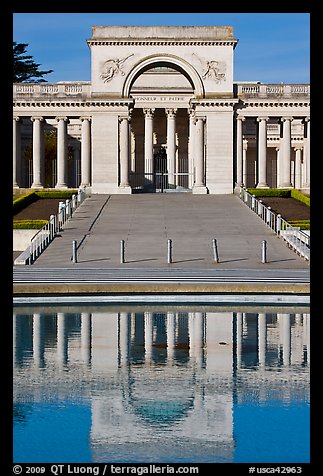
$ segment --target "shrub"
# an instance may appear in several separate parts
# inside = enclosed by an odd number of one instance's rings
[[[48,223],[48,220],[14,220],[13,223],[13,229],[41,229],[44,225]]]
[[[301,230],[310,230],[310,220],[297,220],[291,221],[291,219],[288,223],[293,226],[298,227],[300,227]]]
[[[38,198],[56,198],[69,199],[71,198],[73,194],[77,194],[78,190],[44,190],[35,192]]]
[[[35,192],[30,192],[26,194],[21,196],[13,201],[13,210],[14,214],[17,213],[30,204],[36,201],[38,198]]]
[[[304,194],[298,190],[293,189],[292,191],[291,189],[291,197],[307,205],[308,206],[310,206],[310,197]]]
[[[278,189],[276,188],[266,189],[248,188],[247,190],[251,195],[255,195],[257,197],[266,197],[264,196],[271,197],[276,197],[289,198],[291,195],[291,190],[289,189]]]

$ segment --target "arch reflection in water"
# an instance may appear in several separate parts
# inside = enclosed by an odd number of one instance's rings
[[[310,319],[303,309],[292,309],[293,313],[284,312],[176,311],[113,312],[104,310],[93,312],[23,312],[16,307],[13,320],[14,330],[13,350],[14,354],[15,461],[50,462],[61,461],[90,462],[112,461],[135,462],[237,462],[241,461],[280,462],[293,461],[297,451],[297,462],[309,461],[309,337]],[[64,433],[57,438],[58,428],[50,423],[49,415],[60,417],[62,406],[66,408],[64,420],[74,438],[64,442]],[[86,425],[80,416],[69,424],[68,417],[81,409],[88,415]],[[81,451],[80,438],[86,447]],[[43,423],[38,428],[37,423],[41,417]]]

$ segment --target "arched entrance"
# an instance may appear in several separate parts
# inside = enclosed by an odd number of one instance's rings
[[[179,58],[172,56],[151,56],[138,63],[126,77],[123,89],[123,95],[134,100],[134,108],[131,115],[131,150],[130,171],[129,178],[133,193],[144,192],[174,192],[191,191],[194,183],[194,171],[190,119],[190,100],[195,97],[204,94],[202,83],[195,69]]]

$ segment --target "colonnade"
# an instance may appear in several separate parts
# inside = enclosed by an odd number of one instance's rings
[[[291,177],[292,143],[291,127],[293,119],[291,116],[284,116],[279,120],[282,124],[282,136],[279,140],[279,147],[276,148],[278,169],[277,167],[277,188],[292,188]],[[303,120],[304,128],[304,135],[302,143],[294,147],[295,151],[295,179],[294,188],[310,188],[310,118],[306,116]],[[256,118],[258,127],[257,134],[257,164],[258,174],[256,188],[268,188],[267,171],[267,151],[268,153],[267,128],[268,116],[260,116]],[[243,132],[243,122],[249,118],[238,115],[236,118],[236,182],[237,186],[246,185],[247,154],[248,142],[244,137]],[[301,170],[302,154],[304,166],[303,181],[301,184]]]
[[[44,127],[46,120],[43,116],[32,116],[30,118],[33,124],[32,143],[32,147],[33,175],[31,187],[36,189],[44,187],[45,158],[44,153]],[[55,188],[62,189],[68,188],[67,169],[67,143],[68,139],[67,128],[69,120],[67,116],[59,116],[55,118],[57,125],[57,180]],[[81,186],[86,186],[90,185],[91,177],[91,117],[79,117],[82,123],[81,146]],[[19,187],[21,182],[22,155],[21,142],[21,124],[24,118],[18,116],[13,118],[13,187]]]
[[[208,352],[207,343],[212,341],[214,336],[210,336],[211,340],[207,340],[208,319],[217,318],[202,312],[187,312],[187,324],[180,337],[179,324],[179,314],[175,312],[166,312],[164,316],[165,334],[161,342],[166,348],[167,365],[173,365],[175,357],[175,351],[179,343],[184,344],[187,338],[187,351],[191,362],[201,368]],[[290,365],[292,361],[293,344],[292,339],[291,313],[277,313],[277,336],[274,343],[271,336],[270,351],[275,346],[277,350],[277,359],[284,365]],[[137,315],[133,313],[121,312],[118,316],[118,343],[116,342],[115,350],[119,356],[117,360],[121,366],[128,365],[134,336],[134,326]],[[34,313],[32,317],[32,343],[34,364],[37,369],[45,366],[45,317],[39,313]],[[63,368],[69,363],[69,343],[67,327],[67,315],[61,312],[56,314],[56,357],[58,367]],[[81,359],[86,366],[91,365],[91,358],[93,349],[93,327],[92,322],[95,317],[90,313],[80,313],[80,343]],[[156,344],[157,328],[154,322],[154,312],[143,312],[143,345],[144,349],[143,358],[146,365],[150,366],[154,362],[153,349]],[[231,330],[232,339],[235,344],[235,355],[237,370],[242,366],[243,358],[243,346],[248,328],[248,313],[236,312],[235,317],[235,331]],[[261,369],[268,363],[266,359],[268,354],[268,330],[267,317],[265,313],[257,313],[257,343],[258,364]],[[302,325],[302,332],[297,332],[301,340],[298,344],[298,354],[301,347],[306,350],[306,363],[310,363],[310,314],[302,314],[295,314],[295,324]],[[14,365],[19,367],[19,352],[22,356],[20,345],[21,329],[17,320],[17,316],[14,312],[13,319],[13,337]],[[231,318],[227,324],[231,327],[232,323]],[[115,352],[111,348],[109,352]]]

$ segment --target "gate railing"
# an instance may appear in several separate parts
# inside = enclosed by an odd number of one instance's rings
[[[193,173],[181,172],[172,173],[166,172],[143,173],[131,172],[130,175],[130,184],[133,190],[150,191],[158,191],[162,192],[166,190],[169,191],[176,191],[185,189],[189,191],[191,190],[193,179]]]
[[[299,227],[294,227],[279,215],[272,211],[270,206],[265,206],[260,199],[256,199],[255,195],[251,195],[246,188],[241,186],[239,190],[239,198],[253,211],[263,220],[266,225],[270,228],[281,238],[286,242],[288,246],[294,250],[298,254],[305,259],[309,261],[310,259],[310,236],[301,231]]]

